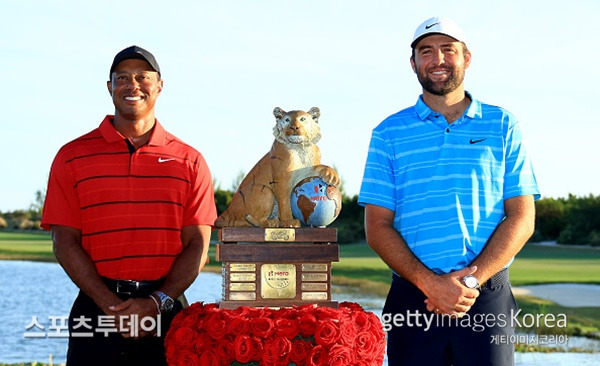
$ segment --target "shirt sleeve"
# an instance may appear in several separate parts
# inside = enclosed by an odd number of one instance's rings
[[[214,200],[214,193],[211,174],[207,164],[202,155],[198,154],[198,157],[196,166],[197,168],[194,174],[195,178],[192,184],[192,189],[184,209],[183,226],[208,225],[212,227],[217,216],[216,213],[216,206]]]
[[[393,155],[386,141],[380,133],[374,130],[372,134],[366,163],[358,201],[359,205],[373,204],[395,211],[395,205],[396,189],[392,163]]]
[[[504,187],[503,192],[503,198],[506,199],[518,196],[529,195],[533,195],[536,200],[540,198],[540,194],[533,168],[530,158],[524,145],[522,131],[518,122],[515,118],[511,116],[511,123],[509,123],[506,138]]]
[[[75,185],[74,178],[69,170],[63,154],[60,150],[52,164],[42,216],[41,224],[42,228],[48,230],[54,225],[68,226],[81,229],[81,221],[80,204]]]

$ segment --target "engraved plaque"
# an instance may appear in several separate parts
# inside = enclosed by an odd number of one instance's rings
[[[230,281],[233,282],[242,282],[247,281],[245,282],[252,281],[250,282],[256,281],[256,274],[254,273],[230,273]]]
[[[302,271],[313,272],[326,272],[328,271],[328,267],[326,263],[303,263],[302,266]]]
[[[271,299],[294,298],[296,295],[296,266],[293,264],[263,264],[261,267],[261,297],[265,299]]]
[[[256,264],[254,263],[231,263],[230,266],[230,271],[235,272],[254,272],[256,268]]]
[[[291,228],[265,228],[265,241],[282,242],[291,242],[295,241],[295,229]]]
[[[248,283],[230,283],[229,286],[229,290],[232,291],[256,291],[256,283],[252,283],[246,282]]]
[[[301,287],[302,291],[327,291],[328,289],[328,284],[324,282],[323,283],[319,282],[314,282],[316,283],[302,283]]]
[[[256,293],[252,292],[231,292],[229,295],[229,300],[239,300],[237,301],[244,300],[256,300]]]
[[[328,279],[328,274],[326,273],[303,273],[302,276],[302,281],[327,281]]]
[[[327,292],[303,292],[302,295],[302,300],[327,300],[328,296]]]

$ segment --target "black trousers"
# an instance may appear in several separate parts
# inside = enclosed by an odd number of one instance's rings
[[[83,365],[88,366],[129,365],[167,365],[164,353],[164,339],[173,318],[182,308],[182,304],[176,300],[173,311],[161,314],[161,336],[151,336],[138,339],[124,338],[121,334],[107,330],[119,325],[119,320],[115,319],[111,324],[106,315],[89,296],[81,291],[73,304],[69,318],[69,330],[70,334],[66,366],[78,366]],[[151,327],[152,323],[147,323],[145,327]]]
[[[390,366],[426,365],[431,366],[452,365],[456,366],[491,365],[514,365],[514,345],[499,341],[514,334],[514,324],[512,317],[518,309],[508,279],[504,283],[482,290],[474,305],[464,317],[453,319],[446,315],[437,315],[428,311],[424,302],[426,297],[415,285],[395,275],[382,314],[382,322],[388,336],[387,353]]]

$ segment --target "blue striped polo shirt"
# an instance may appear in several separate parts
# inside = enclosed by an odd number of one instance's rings
[[[498,225],[505,217],[503,201],[514,196],[532,195],[539,199],[539,192],[530,160],[524,146],[520,126],[515,117],[504,109],[476,101],[467,93],[472,102],[462,117],[449,125],[444,116],[430,109],[420,96],[416,105],[388,117],[373,130],[359,198],[359,205],[373,204],[395,211],[394,226],[417,257],[435,273],[446,273],[464,268],[477,257]]]

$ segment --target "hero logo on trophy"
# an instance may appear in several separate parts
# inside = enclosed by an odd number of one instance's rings
[[[335,170],[321,163],[321,153],[316,144],[321,138],[319,123],[320,110],[314,106],[307,112],[299,110],[287,112],[277,107],[272,111],[277,121],[273,130],[275,140],[270,150],[248,173],[233,196],[231,204],[215,221],[215,226],[219,228],[219,243],[217,247],[217,260],[222,261],[224,279],[222,308],[235,308],[239,306],[271,306],[276,307],[309,304],[337,307],[330,294],[331,262],[339,261],[339,249],[336,228],[327,228],[340,213],[342,198],[339,190],[340,178]]]

